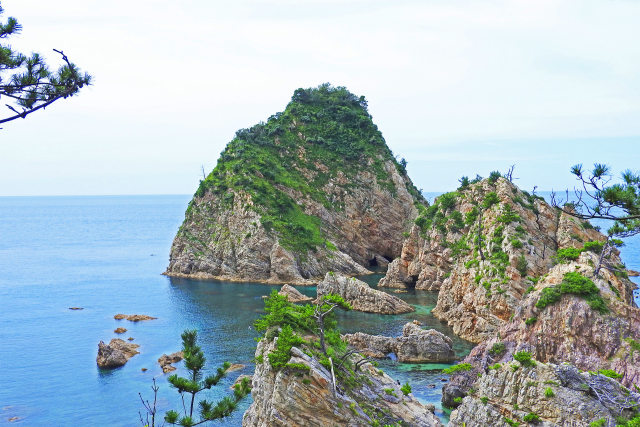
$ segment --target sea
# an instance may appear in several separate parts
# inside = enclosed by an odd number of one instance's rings
[[[206,371],[212,373],[225,361],[246,366],[230,374],[202,397],[214,402],[231,393],[230,387],[239,375],[252,374],[257,333],[251,325],[263,312],[263,297],[278,287],[261,284],[175,279],[161,275],[168,263],[171,242],[182,221],[190,195],[164,195],[158,196],[0,197],[0,425],[49,426],[141,426],[140,413],[146,421],[141,399],[153,401],[152,383],[154,379],[159,387],[156,406],[159,419],[171,408],[182,413],[183,405],[177,392],[170,387],[157,361],[159,356],[181,350],[180,333],[186,329],[195,329],[207,360]],[[437,298],[436,292],[414,291],[396,295],[416,307],[416,313],[388,316],[355,312],[339,312],[338,320],[342,331],[399,335],[405,323],[415,319],[452,337],[457,356],[463,358],[473,347],[470,343],[455,337],[450,329],[431,314]],[[447,377],[440,372],[447,364],[400,364],[390,359],[380,362],[382,369],[403,383],[409,381],[418,400],[436,405],[436,414],[446,423],[448,415],[440,406],[441,388]],[[96,365],[97,343],[131,336],[141,351],[122,368],[101,371]],[[633,237],[621,251],[628,268],[640,271],[640,239]],[[252,402],[249,396],[229,418],[209,424],[240,427],[243,413]],[[158,319],[136,323],[113,319],[117,313],[151,315]],[[382,273],[362,277],[374,287]],[[298,288],[307,295],[315,295],[315,287]],[[179,362],[175,373],[183,375],[187,372]],[[113,332],[119,326],[128,331],[120,336]]]

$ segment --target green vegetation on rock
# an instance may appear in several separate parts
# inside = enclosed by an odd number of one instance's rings
[[[239,131],[222,153],[214,170],[201,183],[195,194],[196,198],[204,197],[207,192],[214,193],[230,207],[237,195],[250,194],[253,204],[249,206],[260,214],[262,224],[266,230],[277,235],[282,246],[299,254],[330,246],[318,217],[307,214],[299,203],[308,197],[330,209],[341,209],[340,201],[329,197],[323,189],[328,180],[340,176],[351,178],[361,170],[370,171],[375,177],[375,184],[394,195],[397,189],[384,165],[391,162],[401,175],[406,175],[405,162],[396,160],[368,112],[366,98],[355,96],[345,88],[324,84],[316,88],[296,90],[285,110],[270,117],[266,122]],[[407,189],[417,201],[423,199],[414,186],[407,181]],[[346,192],[355,184],[347,178],[343,185]]]
[[[548,287],[543,289],[540,298],[536,304],[536,307],[542,310],[546,307],[558,301],[565,294],[570,294],[579,296],[585,299],[591,308],[599,313],[604,314],[609,311],[607,305],[600,295],[600,291],[596,285],[589,279],[576,272],[570,272],[565,274],[563,280],[559,285]]]

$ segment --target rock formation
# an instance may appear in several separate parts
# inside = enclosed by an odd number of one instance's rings
[[[552,267],[557,250],[570,247],[581,247],[583,242],[603,240],[603,236],[587,224],[565,214],[561,215],[541,198],[522,191],[504,178],[483,180],[437,198],[432,206],[423,208],[403,246],[402,255],[390,264],[387,275],[380,281],[380,286],[401,287],[414,286],[419,289],[440,290],[437,305],[432,313],[449,324],[460,337],[478,343],[488,338],[511,317],[525,291]]]
[[[284,284],[278,293],[281,295],[286,296],[289,302],[297,303],[310,301],[314,299],[303,294],[293,287],[287,284]]]
[[[146,315],[136,314],[131,315],[121,314],[116,314],[113,318],[117,320],[121,320],[125,319],[130,321],[137,322],[139,321],[154,320],[158,318],[150,316]]]
[[[628,408],[634,404],[640,404],[640,395],[637,391],[627,389],[611,378],[586,372],[581,373],[574,367],[568,364],[560,365],[537,363],[532,367],[522,367],[516,362],[490,370],[477,381],[473,394],[464,398],[460,406],[452,412],[449,425],[453,427],[474,426],[484,426],[509,427],[524,422],[545,426],[587,426],[604,419],[601,426],[615,425],[618,416],[631,416],[633,412]]]
[[[370,288],[366,283],[355,278],[336,273],[330,272],[325,275],[324,280],[317,285],[317,297],[320,298],[325,295],[332,294],[336,294],[341,296],[351,305],[354,310],[366,312],[386,314],[397,314],[411,312],[415,309],[399,298],[381,291]]]
[[[127,330],[128,329],[121,327],[114,329],[114,333],[121,334],[127,332]]]
[[[365,334],[360,332],[344,335],[344,339],[352,346],[368,357],[383,358],[390,353],[394,353],[400,363],[449,363],[456,359],[452,346],[452,340],[441,333],[432,329],[428,330],[423,329],[413,323],[407,323],[403,328],[403,334],[399,337],[389,337]]]
[[[256,281],[272,283],[313,284],[328,271],[356,274],[366,273],[369,266],[382,265],[401,254],[403,232],[407,232],[416,213],[415,203],[423,199],[408,177],[403,163],[396,161],[366,109],[366,102],[343,89],[324,85],[316,89],[297,90],[284,112],[271,116],[267,122],[239,131],[223,152],[214,170],[201,183],[187,209],[184,221],[173,242],[166,275],[239,281]]]
[[[277,339],[270,342],[266,339],[261,339],[256,350],[256,358],[263,361],[257,363],[252,382],[253,403],[243,416],[243,427],[290,426],[342,426],[391,425],[399,422],[403,425],[420,426],[441,426],[440,422],[430,410],[410,395],[404,396],[397,382],[368,363],[360,368],[357,381],[353,385],[339,384],[334,393],[332,386],[332,372],[297,347],[292,348],[288,366],[275,371],[270,364],[266,355],[274,350]]]
[[[175,352],[169,355],[163,354],[158,360],[159,365],[162,369],[163,373],[173,372],[177,368],[171,365],[180,361],[185,357],[182,351],[178,351],[180,352]]]
[[[477,373],[485,372],[491,365],[511,360],[513,353],[523,350],[530,352],[539,361],[558,364],[567,362],[583,370],[609,369],[621,375],[620,381],[627,387],[640,386],[640,311],[629,297],[635,285],[623,276],[619,277],[607,270],[601,270],[599,277],[593,278],[593,266],[599,256],[590,252],[583,252],[576,260],[559,264],[552,268],[531,291],[527,293],[515,311],[512,319],[499,328],[493,337],[475,347],[463,362],[472,364],[474,369],[455,375],[443,389],[443,402],[453,407],[454,398],[463,396],[476,386]],[[567,277],[584,278],[592,282],[602,303],[587,294],[585,289],[576,288],[573,292],[559,296],[557,300],[544,307],[539,302],[565,282]]]
[[[98,345],[97,364],[100,368],[107,369],[116,368],[125,365],[130,358],[139,353],[136,349],[141,346],[137,344],[128,343],[121,339],[112,339],[108,345],[101,340]]]

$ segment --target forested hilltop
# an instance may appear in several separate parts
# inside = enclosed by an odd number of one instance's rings
[[[275,282],[309,283],[310,279],[322,277],[329,270],[355,274],[367,273],[367,267],[384,264],[400,255],[403,239],[417,213],[415,203],[424,201],[406,173],[405,162],[395,158],[368,112],[365,98],[354,95],[345,88],[325,84],[316,88],[296,90],[285,110],[270,117],[266,122],[239,131],[222,153],[214,170],[202,181],[187,209],[185,219],[173,243],[167,275]]]

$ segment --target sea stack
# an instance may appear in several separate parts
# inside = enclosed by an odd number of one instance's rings
[[[221,155],[215,168],[200,184],[185,213],[185,219],[174,240],[166,274],[172,276],[304,285],[317,283],[329,270],[353,275],[368,273],[371,267],[380,265],[400,256],[403,238],[417,214],[415,203],[424,200],[407,175],[404,161],[395,158],[368,112],[366,98],[356,96],[342,87],[333,87],[327,84],[317,88],[296,90],[285,110],[250,128],[239,130]]]

